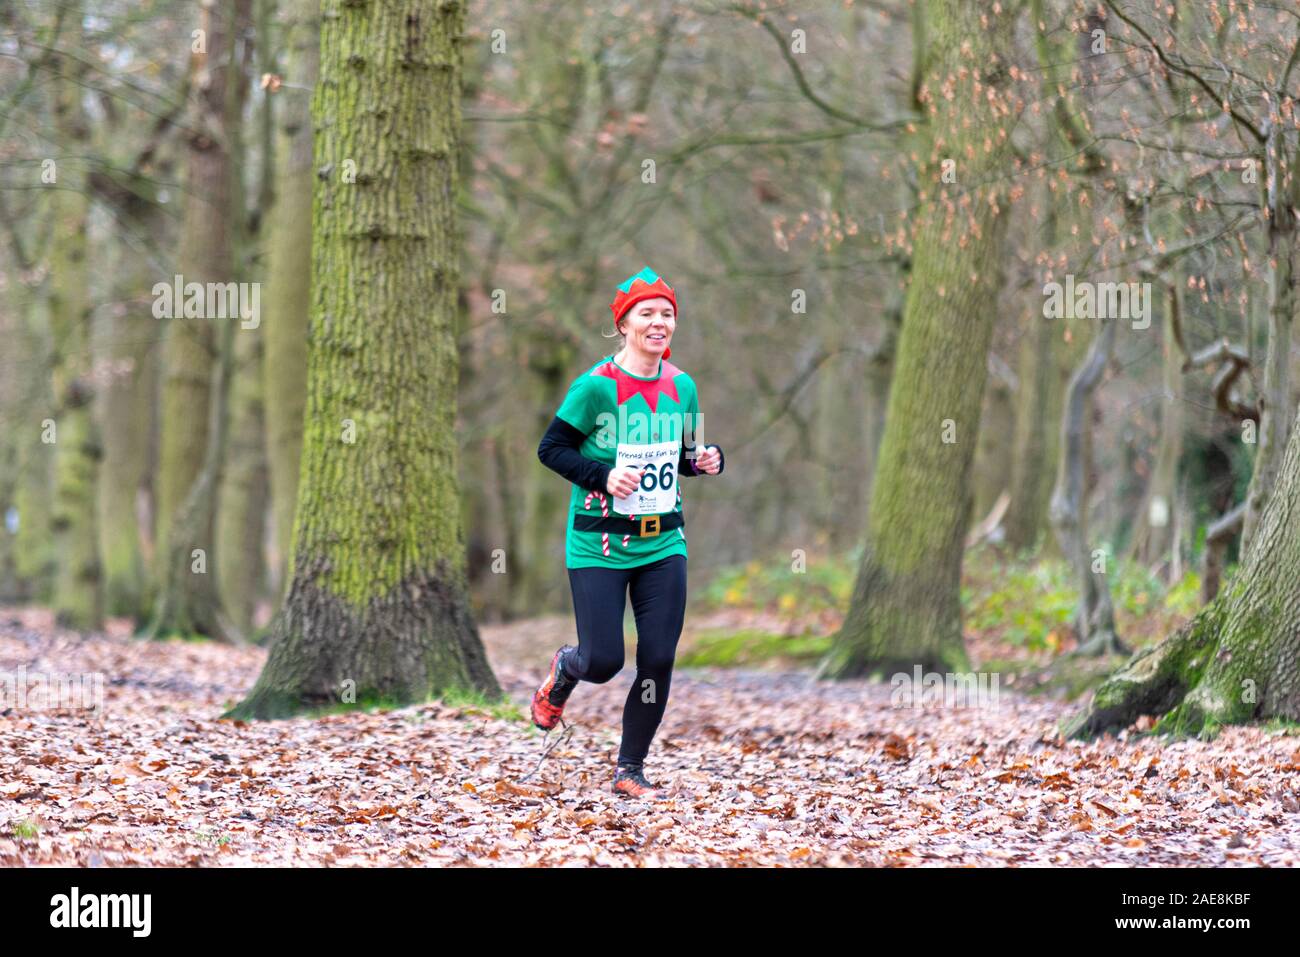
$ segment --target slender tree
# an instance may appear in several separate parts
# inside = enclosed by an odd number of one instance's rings
[[[238,638],[239,632],[224,614],[218,594],[215,537],[217,498],[226,446],[226,402],[229,392],[229,375],[213,382],[214,355],[223,363],[233,362],[231,333],[241,317],[182,318],[166,319],[165,368],[156,561],[159,587],[148,632],[155,636],[196,633],[224,639]],[[236,0],[227,6],[202,4],[201,38],[191,58],[197,99],[187,140],[185,209],[179,257],[185,283],[232,282],[237,276],[234,242],[239,229],[239,131],[248,82],[239,66],[237,38],[251,23],[251,0]],[[220,326],[222,335],[214,335],[214,323]]]
[[[1090,545],[1087,500],[1093,398],[1112,351],[1118,320],[1110,319],[1098,331],[1087,353],[1069,381],[1061,424],[1059,465],[1049,509],[1051,520],[1061,551],[1074,569],[1080,593],[1075,620],[1075,628],[1080,644],[1078,654],[1100,654],[1127,651],[1117,634],[1108,577],[1109,565],[1108,556],[1096,554]]]
[[[265,546],[270,494],[265,436],[263,390],[264,330],[260,321],[260,303],[256,325],[243,323],[234,339],[229,397],[229,430],[221,470],[215,533],[218,589],[224,610],[241,634],[252,632],[255,605],[262,595],[266,572]],[[247,175],[236,174],[233,181],[231,241],[236,279],[253,281],[257,225],[271,204],[270,185],[273,143],[269,100],[264,98],[259,117],[261,163],[257,176],[256,219],[244,216]],[[256,46],[263,73],[267,72],[266,49],[269,45],[269,0],[255,0]],[[230,152],[239,162],[247,155],[241,123],[230,127]],[[232,67],[241,84],[252,71],[252,43],[243,43],[243,61]]]
[[[101,313],[96,324],[95,356],[104,373],[96,395],[96,410],[104,447],[98,483],[99,549],[103,567],[106,612],[144,622],[150,611],[151,582],[147,579],[137,502],[150,472],[151,423],[158,368],[158,351],[152,347],[159,323],[152,313],[150,291],[160,271],[149,247],[153,237],[165,235],[166,221],[147,181],[133,178],[130,188],[112,188],[102,183],[97,192],[106,195],[125,234],[114,246],[113,301]],[[110,127],[109,133],[122,133]]]
[[[92,405],[90,271],[87,237],[90,203],[82,154],[91,137],[83,104],[86,55],[79,48],[82,32],[82,4],[75,3],[69,15],[71,53],[55,57],[55,125],[67,157],[56,164],[61,174],[55,183],[53,241],[51,250],[49,319],[53,346],[53,391],[56,404],[54,473],[55,495],[52,519],[57,567],[53,604],[59,622],[86,631],[100,626],[103,609],[102,579],[96,524],[96,484],[101,453],[100,440]]]
[[[270,223],[269,260],[263,322],[265,349],[263,359],[265,425],[275,543],[274,578],[283,585],[288,580],[293,520],[299,479],[307,367],[307,334],[311,302],[312,151],[311,92],[316,79],[319,36],[319,0],[285,0],[284,8],[288,56],[280,90],[274,94],[279,131],[276,147],[277,162],[274,215]]]

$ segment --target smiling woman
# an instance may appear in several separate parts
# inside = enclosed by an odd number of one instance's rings
[[[624,667],[623,620],[626,597],[630,589],[637,627],[636,678],[624,705],[622,741],[613,786],[616,793],[637,797],[666,798],[667,791],[646,781],[641,768],[665,709],[677,643],[684,622],[687,552],[679,477],[722,472],[722,450],[714,446],[698,448],[699,401],[694,380],[667,359],[676,321],[676,295],[671,286],[647,267],[621,284],[612,307],[616,331],[624,336],[624,347],[617,355],[605,356],[574,380],[538,450],[540,461],[573,483],[566,536],[566,564],[573,594],[579,645],[566,645],[554,654],[548,674],[531,701],[535,725],[548,731],[559,722],[567,698],[580,680],[604,683]]]

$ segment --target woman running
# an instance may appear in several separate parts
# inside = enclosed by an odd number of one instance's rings
[[[667,704],[676,647],[684,623],[687,552],[679,477],[721,473],[724,461],[720,447],[698,445],[700,418],[695,380],[667,360],[676,320],[676,294],[664,280],[647,267],[620,284],[612,307],[615,332],[623,336],[623,349],[604,357],[574,380],[537,450],[540,461],[573,483],[566,533],[566,564],[574,603],[578,646],[563,645],[553,656],[547,676],[532,698],[533,723],[548,732],[559,722],[566,700],[579,681],[608,682],[624,665],[623,621],[626,597],[630,590],[637,631],[636,678],[626,700],[613,791],[622,795],[666,800],[666,788],[646,781],[642,766]]]

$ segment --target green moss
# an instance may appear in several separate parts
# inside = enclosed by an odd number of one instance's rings
[[[508,695],[495,700],[476,689],[450,689],[439,695],[439,700],[445,705],[462,709],[465,713],[486,715],[499,720],[514,722],[525,720],[531,720]]]
[[[136,636],[150,640],[166,642],[201,643],[212,642],[212,638],[201,633],[188,631],[156,629],[150,624],[146,624],[135,632]]]
[[[830,648],[830,636],[787,636],[755,629],[743,629],[736,631],[728,630],[694,636],[686,648],[678,652],[676,664],[686,667],[727,667],[750,666],[762,663],[788,661],[811,663],[823,656]]]
[[[1002,674],[1002,686],[1017,693],[1044,695],[1071,701],[1078,699],[1104,682],[1114,668],[1114,658],[1094,657],[1060,656],[1044,667],[1021,658],[990,658],[979,662],[978,671]],[[1006,676],[1014,676],[1014,681],[1008,681]]]
[[[1260,725],[1265,732],[1287,736],[1300,736],[1300,721],[1283,718],[1272,718]]]

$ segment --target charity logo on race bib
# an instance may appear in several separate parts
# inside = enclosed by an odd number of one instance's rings
[[[619,444],[616,451],[615,467],[629,467],[643,470],[640,487],[626,498],[614,497],[613,504],[615,511],[630,515],[656,514],[675,510],[678,477],[676,473],[680,454],[680,441],[672,441],[650,444]]]

